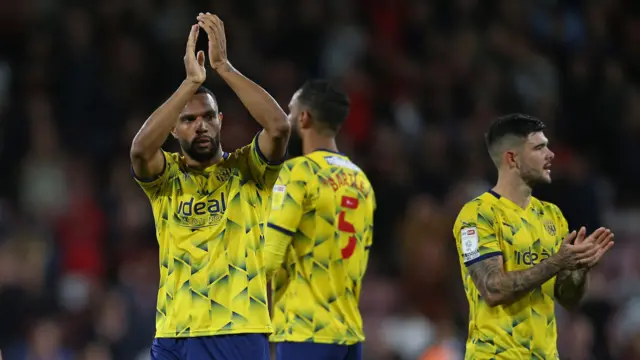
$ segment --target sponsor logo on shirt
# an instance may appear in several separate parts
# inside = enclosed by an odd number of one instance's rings
[[[175,213],[175,217],[179,225],[183,226],[199,228],[217,225],[222,219],[227,207],[226,200],[226,196],[224,192],[220,192],[218,196],[214,197],[208,197],[203,199],[197,200],[193,197],[179,202]]]

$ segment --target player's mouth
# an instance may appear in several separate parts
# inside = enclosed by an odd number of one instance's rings
[[[552,167],[551,163],[548,163],[543,166],[543,169],[546,173],[550,173],[551,171],[551,165]]]
[[[200,136],[202,137],[197,137],[193,140],[193,144],[196,145],[201,146],[205,146],[209,145],[213,143],[213,141],[210,137],[206,136]]]

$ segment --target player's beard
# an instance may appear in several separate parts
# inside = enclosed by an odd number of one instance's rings
[[[184,139],[179,140],[180,145],[184,153],[186,154],[192,159],[198,162],[205,162],[211,160],[216,154],[220,146],[220,134],[213,137],[209,137],[211,144],[209,148],[205,148],[201,149],[196,143],[196,138],[190,142]]]
[[[544,174],[544,169],[540,171],[537,171],[530,167],[526,167],[521,173],[521,178],[528,186],[532,188],[537,185],[550,184],[552,180]]]

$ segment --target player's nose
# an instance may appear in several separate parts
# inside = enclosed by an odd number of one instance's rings
[[[554,159],[555,155],[556,154],[552,151],[550,149],[547,157],[549,161]]]
[[[199,135],[200,134],[208,132],[207,125],[206,127],[206,122],[203,117],[199,117],[196,121],[197,121],[196,126],[196,131]]]

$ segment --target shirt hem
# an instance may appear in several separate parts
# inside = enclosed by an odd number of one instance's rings
[[[310,339],[306,337],[290,336],[271,336],[268,341],[275,343],[288,342],[311,343],[326,344],[349,345],[354,345],[365,341],[365,337],[359,338],[351,338],[343,340],[337,340],[331,337],[314,337]]]
[[[247,328],[224,330],[207,330],[191,331],[187,334],[180,334],[176,335],[175,332],[167,333],[156,333],[155,338],[186,338],[195,337],[210,336],[231,335],[254,334],[271,334],[273,331],[273,329],[269,327],[250,327],[252,328]]]

